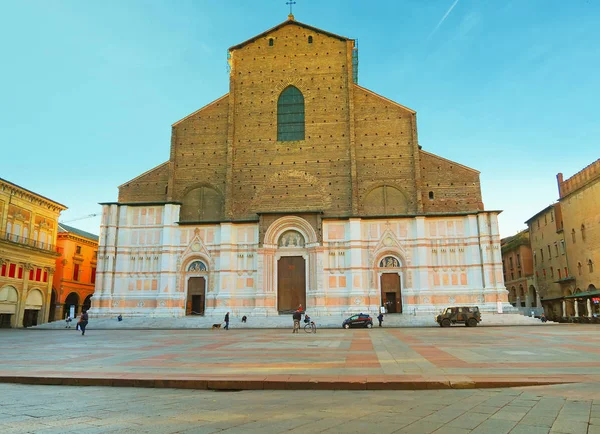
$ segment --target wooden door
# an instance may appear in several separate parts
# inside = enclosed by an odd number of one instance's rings
[[[388,313],[402,313],[402,307],[400,281],[400,276],[396,273],[385,273],[381,275],[381,294],[382,304],[385,306]]]
[[[190,277],[188,283],[188,291],[186,307],[186,315],[204,315],[205,297],[205,277]]]
[[[305,261],[303,257],[299,256],[289,256],[281,258],[278,262],[278,312],[287,312],[296,310],[300,304],[305,308],[306,307],[305,266]]]

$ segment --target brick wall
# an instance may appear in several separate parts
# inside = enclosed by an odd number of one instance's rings
[[[484,209],[481,194],[479,172],[475,170],[424,151],[420,151],[421,185],[421,190],[424,212],[441,212],[472,211]],[[430,192],[434,194],[431,199]]]
[[[119,202],[144,202],[165,201],[167,194],[167,190],[169,175],[169,162],[165,162],[128,182],[120,186],[118,198]]]
[[[415,134],[416,129],[415,112],[356,85],[354,92],[355,143],[356,153],[356,168],[358,184],[359,214],[366,215],[415,213],[419,211],[417,193],[415,155],[419,155]],[[380,187],[386,185],[401,192],[393,196],[388,192],[381,191]]]
[[[226,183],[227,159],[227,141],[229,100],[227,94],[194,113],[174,124],[172,129],[171,156],[172,165],[169,184],[169,200],[186,202],[186,194],[195,195],[202,186],[213,191],[224,199]]]
[[[470,211],[483,209],[479,181],[479,172],[422,151],[418,150],[415,112],[353,83],[352,78],[352,55],[353,41],[291,22],[230,49],[230,92],[173,125],[170,161],[120,187],[120,202],[171,200],[184,202],[181,219],[193,221],[193,209],[214,207],[206,213],[212,219],[257,219],[257,212],[323,212],[324,216],[399,214],[428,212]],[[305,106],[305,139],[297,141],[277,141],[277,101],[282,91],[292,84],[303,93]],[[428,191],[434,191],[435,199],[429,199]]]
[[[600,178],[597,178],[566,197],[560,199],[564,226],[564,236],[567,247],[567,257],[571,273],[576,279],[576,289],[587,290],[592,284],[597,290],[600,286]],[[594,271],[590,271],[588,263],[591,259]]]
[[[261,211],[323,211],[327,214],[346,215],[351,212],[351,177],[349,139],[349,87],[351,63],[349,42],[296,25],[287,25],[232,51],[230,88],[233,107],[230,117],[235,128],[231,138],[232,151],[231,210],[233,218],[251,218]],[[280,94],[289,84],[296,87],[303,93],[305,106],[305,140],[277,142],[277,102]],[[308,35],[313,37],[313,43],[308,43]],[[272,37],[274,46],[268,45]]]

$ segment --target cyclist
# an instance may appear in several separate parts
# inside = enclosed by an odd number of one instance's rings
[[[304,323],[306,324],[310,324],[311,319],[309,315],[306,313],[305,312],[305,316]]]

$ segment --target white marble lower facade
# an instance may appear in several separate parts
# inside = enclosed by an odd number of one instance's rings
[[[188,224],[178,224],[179,204],[137,205],[104,204],[103,209],[95,293],[90,314],[97,317],[116,316],[180,317],[195,312],[207,315],[220,315],[230,311],[233,315],[272,316],[296,307],[298,300],[303,301],[306,310],[320,316],[367,312],[375,314],[383,303],[390,311],[405,314],[432,314],[449,305],[477,305],[482,311],[499,312],[510,310],[503,279],[497,216],[495,211],[451,215],[377,218],[322,218],[321,228],[322,240],[308,221],[298,216],[281,216],[267,227],[262,242],[259,238],[259,222]]]

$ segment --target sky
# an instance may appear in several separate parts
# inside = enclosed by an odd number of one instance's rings
[[[509,236],[526,227],[524,221],[558,199],[556,173],[569,177],[600,157],[600,126],[597,101],[600,95],[600,1],[594,0],[403,0],[370,2],[354,0],[297,0],[294,9],[295,20],[359,41],[359,85],[417,111],[419,142],[423,149],[480,171],[484,208],[503,211],[499,218],[501,237]],[[64,0],[60,1],[4,0],[0,20],[1,61],[0,74],[0,177],[68,206],[60,220],[72,226],[98,234],[100,217],[84,217],[102,212],[99,202],[117,201],[118,186],[169,159],[171,124],[228,92],[227,49],[286,20],[289,10],[284,0],[102,0]]]

